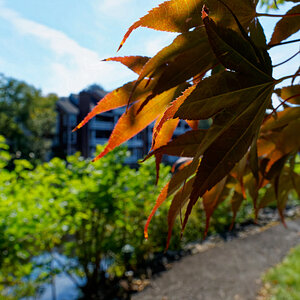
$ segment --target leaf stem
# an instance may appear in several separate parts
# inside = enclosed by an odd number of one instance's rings
[[[300,39],[297,39],[289,41],[279,43],[271,44],[268,45],[268,48],[271,48],[277,46],[288,44],[298,42],[300,42]]]
[[[275,80],[276,84],[277,84],[285,80],[299,76],[300,76],[300,74],[292,74],[294,75],[289,75],[281,78],[277,80]]]
[[[269,119],[273,114],[275,112],[276,112],[278,108],[287,102],[292,99],[300,96],[300,93],[294,95],[290,97],[289,97],[282,102],[275,108],[272,111],[269,115],[267,115],[263,121],[263,123]]]
[[[300,53],[300,51],[297,51],[296,53],[289,58],[282,62],[275,65],[273,65],[273,69],[274,68],[286,63],[291,60],[295,57]]]
[[[300,13],[287,14],[283,15],[273,14],[260,13],[256,13],[256,16],[259,17],[291,17],[300,16]]]

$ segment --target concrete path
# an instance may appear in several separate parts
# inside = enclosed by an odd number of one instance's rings
[[[162,273],[156,277],[151,281],[151,285],[142,292],[137,294],[132,297],[133,300],[215,300],[223,299],[234,300],[254,300],[260,287],[260,278],[262,273],[272,266],[280,262],[290,249],[300,243],[300,219],[286,222],[288,226],[287,230],[282,224],[277,225],[257,234],[241,239],[235,239],[231,241],[220,245],[207,251],[186,257],[178,262],[174,263],[170,270]]]

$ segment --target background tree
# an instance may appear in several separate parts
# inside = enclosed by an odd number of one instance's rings
[[[279,8],[278,7],[278,5],[282,4],[286,1],[284,0],[276,0],[278,1],[270,0],[261,0],[261,6],[265,6],[267,10],[272,8],[273,9]],[[290,0],[286,0],[288,1]]]
[[[144,277],[166,268],[167,259],[177,259],[186,245],[199,239],[199,233],[205,231],[202,222],[204,214],[203,208],[199,207],[193,211],[183,239],[180,240],[180,223],[178,219],[174,226],[175,235],[170,245],[170,251],[163,256],[168,229],[166,225],[170,198],[151,223],[150,228],[153,233],[149,240],[144,240],[143,227],[154,202],[162,188],[170,178],[170,166],[161,166],[161,179],[155,187],[155,164],[153,159],[146,161],[138,170],[122,164],[129,153],[123,148],[115,149],[104,158],[93,164],[76,154],[64,160],[57,158],[34,167],[28,160],[20,159],[13,160],[14,167],[9,170],[6,166],[11,160],[8,146],[0,135],[0,291],[0,299],[17,299],[37,296],[43,292],[43,287],[53,285],[53,300],[55,296],[55,283],[63,278],[56,276],[63,274],[71,280],[78,289],[78,294],[82,291],[86,298],[113,299],[120,291],[119,279],[126,280],[125,271],[132,271],[135,277]],[[230,201],[225,201],[215,212],[211,219],[210,234],[221,233],[227,230],[231,223]],[[237,217],[237,222],[242,223],[251,216],[248,199]]]
[[[77,287],[83,291],[87,299],[94,297],[98,299],[112,299],[111,292],[117,292],[112,288],[114,281],[107,276],[120,278],[128,268],[135,270],[146,262],[152,252],[164,250],[165,236],[159,235],[151,242],[145,241],[141,228],[145,222],[147,213],[158,194],[159,190],[168,179],[170,167],[163,167],[162,172],[165,178],[158,187],[152,188],[155,181],[155,167],[152,160],[145,164],[138,171],[122,164],[129,153],[123,148],[110,153],[106,158],[92,165],[77,154],[64,160],[55,157],[49,162],[41,164],[34,168],[28,160],[20,159],[13,160],[15,166],[11,171],[4,168],[11,159],[4,137],[0,136],[0,237],[0,299],[18,299],[37,295],[42,292],[43,285],[55,282],[56,274],[63,273],[73,281]],[[167,210],[152,225],[159,232],[166,232],[165,219]],[[130,256],[126,258],[123,249],[126,244],[131,250]],[[135,201],[131,201],[131,196],[135,194]]]
[[[251,196],[256,215],[272,199],[276,199],[279,212],[283,219],[283,211],[290,193],[295,189],[299,194],[299,175],[295,171],[300,143],[298,132],[300,117],[300,85],[293,85],[294,81],[300,74],[287,74],[275,80],[272,75],[277,63],[272,63],[268,50],[275,47],[300,40],[284,41],[298,31],[300,26],[300,5],[295,5],[276,24],[271,39],[268,44],[258,17],[267,15],[256,12],[258,1],[252,0],[198,0],[194,1],[173,0],[162,3],[136,22],[129,28],[120,45],[119,50],[133,31],[140,27],[180,33],[169,46],[165,47],[152,58],[136,56],[124,57],[114,57],[107,60],[120,62],[138,74],[138,79],[119,88],[104,97],[93,110],[75,129],[79,129],[97,114],[123,106],[127,106],[126,112],[121,116],[112,133],[107,146],[94,160],[101,158],[113,149],[138,133],[155,120],[152,147],[146,159],[154,154],[158,170],[163,155],[172,155],[186,158],[184,162],[161,192],[145,227],[145,236],[148,236],[147,227],[156,210],[168,196],[175,195],[171,204],[168,217],[169,228],[168,241],[171,236],[172,228],[176,217],[185,206],[186,208],[182,226],[183,231],[194,206],[200,198],[206,211],[206,227],[208,227],[212,213],[227,197],[231,198],[234,219],[237,212],[247,195]],[[177,138],[171,139],[179,119],[186,120],[193,130],[187,132]],[[212,124],[208,130],[198,129],[198,121],[210,119]],[[279,90],[277,85],[288,79],[292,79],[292,84]],[[276,94],[281,104],[277,107],[273,107],[272,94]],[[259,192],[265,186],[264,194],[260,199]],[[287,61],[297,56],[299,52],[291,57],[287,57]]]
[[[56,119],[55,104],[58,98],[53,94],[44,97],[40,91],[24,82],[0,75],[0,134],[4,136],[7,140],[14,156],[30,159],[31,161],[36,160],[45,160],[51,149],[53,136],[54,138]]]

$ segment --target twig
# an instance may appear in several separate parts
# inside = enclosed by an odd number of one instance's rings
[[[300,52],[300,51],[296,51],[298,52],[294,54],[294,55],[282,62],[273,66],[274,67],[272,68],[277,67],[281,65],[284,64],[292,59],[297,56]]]
[[[256,16],[259,17],[293,17],[300,16],[300,13],[287,14],[283,15],[272,14],[260,13],[256,13]]]
[[[286,76],[281,78],[277,80],[276,79],[276,84],[277,84],[283,81],[288,79],[293,78],[300,76],[300,74],[298,73],[295,74]]]
[[[276,112],[279,107],[287,102],[293,98],[299,97],[300,95],[300,94],[296,94],[286,99],[282,102],[275,108],[273,110],[268,116],[267,115],[263,121],[263,123],[267,121],[273,114],[275,112]]]
[[[270,48],[277,46],[288,44],[298,42],[300,42],[300,39],[295,39],[297,40],[293,40],[279,43],[271,44],[268,45],[269,49]]]
[[[74,284],[78,287],[80,287],[80,285],[73,275],[70,273],[65,269],[65,265],[56,257],[53,257],[53,258],[62,268],[64,273],[66,273]]]

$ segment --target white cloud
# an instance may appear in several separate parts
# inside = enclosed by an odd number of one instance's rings
[[[99,11],[100,13],[115,19],[117,22],[121,22],[131,20],[131,22],[137,21],[139,17],[141,17],[147,13],[150,9],[165,1],[163,0],[142,1],[140,0],[94,0],[93,4],[95,9]],[[123,16],[126,15],[126,18]]]
[[[137,11],[139,11],[137,8],[137,2],[142,0],[94,0],[92,4],[94,8],[101,16],[105,16],[109,18],[115,22],[119,24],[123,24],[128,26],[143,15],[138,15]]]
[[[132,6],[133,1],[131,0],[101,0],[96,4],[98,8],[102,13],[109,14],[115,16],[119,16],[122,14],[124,14],[124,11],[120,8],[124,7],[123,8],[127,7],[127,11],[130,11],[130,6]]]
[[[62,32],[25,18],[13,10],[8,8],[4,5],[4,1],[0,0],[0,17],[11,23],[22,35],[35,37],[41,43],[47,47],[54,55],[54,61],[51,56],[52,63],[49,67],[49,74],[44,74],[45,78],[45,86],[41,86],[44,92],[55,92],[61,95],[66,95],[72,92],[77,92],[92,83],[96,82],[101,83],[105,88],[113,86],[116,87],[116,77],[123,81],[126,77],[130,76],[130,72],[116,64],[104,63],[96,52],[81,46],[75,41]]]

